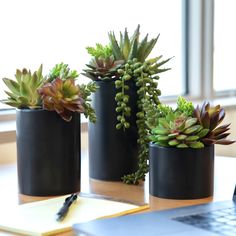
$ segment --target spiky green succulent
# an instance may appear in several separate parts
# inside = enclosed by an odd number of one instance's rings
[[[16,80],[9,79],[7,78],[3,78],[4,83],[5,83],[9,90],[4,92],[8,95],[8,98],[2,101],[4,103],[11,106],[18,108],[28,108],[33,109],[40,108],[41,106],[41,98],[37,91],[45,82],[45,77],[43,77],[42,72],[42,64],[37,71],[35,71],[32,75],[31,71],[24,68],[22,71],[17,69],[16,72],[15,76]]]
[[[50,71],[47,77],[48,82],[51,82],[56,79],[59,78],[62,80],[71,79],[76,79],[79,75],[76,70],[70,70],[70,67],[69,69],[68,64],[60,63],[61,64],[56,64]]]
[[[223,120],[225,116],[225,110],[219,105],[215,106],[211,106],[209,102],[205,102],[200,106],[198,105],[194,111],[194,115],[197,119],[199,124],[201,124],[204,128],[209,129],[209,131],[207,135],[202,139],[202,142],[206,145],[215,144],[219,144],[226,145],[234,143],[235,141],[225,139],[231,134],[228,132],[230,128],[229,129],[230,124],[226,124],[219,126]]]
[[[112,50],[116,60],[124,60],[126,61],[131,60],[136,57],[139,62],[144,62],[154,47],[159,37],[159,35],[155,38],[148,41],[148,34],[146,35],[144,39],[140,42],[139,38],[140,34],[140,25],[138,25],[138,26],[131,37],[129,37],[127,29],[125,29],[124,35],[121,31],[120,34],[120,38],[119,43],[117,40],[114,32],[109,32],[108,34]]]
[[[93,80],[111,80],[115,79],[119,76],[117,72],[118,68],[122,65],[124,61],[122,60],[115,60],[114,56],[112,54],[112,50],[110,46],[108,45],[102,46],[104,45],[96,43],[96,47],[87,47],[87,50],[89,54],[93,56],[89,64],[85,65],[89,68],[84,69],[82,74],[89,78]]]

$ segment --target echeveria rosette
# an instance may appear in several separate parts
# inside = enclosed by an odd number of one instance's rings
[[[209,130],[208,129],[204,129],[201,125],[197,124],[197,119],[195,118],[189,117],[184,114],[180,114],[179,112],[172,112],[174,113],[169,113],[166,117],[162,117],[158,119],[158,125],[152,131],[152,135],[150,136],[150,140],[157,144],[161,146],[167,147],[188,148],[188,147],[195,148],[204,148],[204,144],[201,142],[201,138],[207,134]]]
[[[51,111],[55,111],[66,121],[70,121],[72,118],[73,113],[76,112],[83,113],[85,110],[83,105],[84,103],[84,99],[82,98],[80,89],[78,85],[75,85],[75,81],[76,80],[72,79],[63,80],[59,78],[58,78],[49,83],[48,83],[43,86],[38,90],[40,95],[41,95],[43,108],[44,109]]]
[[[122,60],[118,60],[116,61],[113,56],[110,56],[106,58],[102,57],[96,57],[92,58],[89,64],[86,64],[87,68],[83,70],[84,72],[82,74],[91,79],[95,81],[104,80],[111,80],[115,79],[119,77],[119,75],[117,72],[118,68],[123,64],[123,61]]]

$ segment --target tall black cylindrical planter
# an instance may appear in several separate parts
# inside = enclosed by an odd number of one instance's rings
[[[149,177],[149,191],[151,195],[162,198],[175,199],[195,199],[208,197],[213,195],[214,175],[214,144],[200,149],[186,148],[175,148],[161,147],[150,142],[149,151],[150,168]]]
[[[61,195],[79,191],[80,189],[80,114],[74,113],[71,121],[69,122],[64,121],[56,112],[41,110],[18,109],[16,112],[16,116],[17,152],[17,160],[18,178],[19,192],[22,194],[34,196],[46,196]]]
[[[130,88],[128,92],[130,100],[129,101],[129,105],[132,109],[130,121],[130,128],[123,131],[123,129],[119,130],[116,129],[117,119],[116,104],[115,97],[117,90],[116,90],[114,81],[107,82],[100,81],[95,83],[99,86],[99,89],[93,94],[92,105],[95,110],[97,121],[95,124],[89,122],[89,173],[90,177],[95,179],[116,181],[120,180],[123,176],[134,172],[137,168],[138,145],[137,144],[138,133],[136,124],[137,100],[136,87],[133,81],[128,84]]]

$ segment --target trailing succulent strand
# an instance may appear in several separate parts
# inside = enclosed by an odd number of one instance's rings
[[[91,82],[85,85],[80,85],[80,89],[82,97],[84,101],[83,105],[84,107],[84,113],[85,117],[89,119],[90,122],[95,123],[96,121],[96,115],[94,110],[91,105],[91,100],[90,95],[95,92],[98,88],[95,83]]]
[[[42,72],[42,64],[37,71],[35,71],[32,75],[31,71],[24,68],[22,71],[17,69],[16,72],[15,76],[16,80],[9,79],[7,78],[3,78],[3,80],[6,85],[10,91],[5,91],[5,92],[8,96],[8,98],[2,101],[4,103],[11,106],[19,108],[28,108],[33,109],[40,108],[41,106],[41,100],[40,95],[39,95],[37,90],[45,83],[45,77],[43,77]]]
[[[87,48],[88,51],[93,57],[90,64],[86,65],[88,68],[84,70],[83,76],[84,75],[93,80],[114,80],[117,91],[115,98],[117,105],[116,109],[117,115],[117,121],[116,128],[125,130],[130,128],[129,119],[131,115],[131,111],[129,95],[130,83],[133,82],[136,87],[138,99],[137,101],[138,111],[136,115],[137,121],[138,133],[139,137],[137,141],[139,145],[138,164],[138,168],[137,172],[131,174],[123,177],[124,182],[137,184],[139,180],[144,180],[145,175],[148,171],[148,142],[147,135],[149,132],[149,128],[145,121],[147,110],[147,104],[158,104],[160,92],[157,81],[159,78],[158,74],[169,70],[169,68],[162,68],[163,65],[168,62],[171,58],[162,61],[162,56],[147,60],[147,58],[156,44],[159,36],[148,41],[148,34],[140,41],[140,26],[138,26],[130,38],[126,28],[123,34],[121,31],[119,41],[117,40],[114,32],[108,32],[109,42],[109,46],[103,46],[97,43],[96,48]]]
[[[158,85],[157,81],[160,77],[156,75],[159,73],[159,69],[156,65],[159,58],[151,59],[144,62],[145,63],[138,62],[136,58],[132,59],[134,60],[129,60],[125,65],[124,70],[119,69],[119,72],[122,76],[122,80],[123,84],[130,79],[134,77],[135,84],[137,88],[138,102],[137,100],[138,111],[136,115],[136,122],[138,129],[138,133],[139,137],[137,141],[139,145],[138,160],[138,170],[134,173],[124,176],[123,179],[125,183],[132,183],[137,184],[140,180],[144,180],[145,176],[148,171],[148,137],[149,131],[148,127],[146,123],[146,114],[150,111],[146,109],[152,104],[156,105],[159,104],[159,97],[161,93],[159,89],[157,89]],[[118,121],[117,128],[121,128],[125,129],[129,127],[128,118],[131,115],[126,113],[127,109],[131,109],[124,100],[125,97],[128,102],[128,95],[124,95],[123,90],[117,94],[116,98],[117,101],[117,111],[122,111],[122,113],[117,117]],[[121,84],[116,81],[116,87],[119,88],[117,85]],[[128,86],[127,84],[122,86]],[[119,106],[121,110],[118,110]]]
[[[146,59],[154,47],[157,41],[159,36],[148,41],[148,34],[141,42],[139,39],[140,33],[139,31],[140,27],[139,24],[134,33],[130,38],[126,29],[123,35],[120,31],[120,42],[117,41],[114,32],[110,32],[109,35],[110,42],[115,60],[124,60],[125,62],[123,66],[117,71],[120,75],[116,82],[117,93],[116,97],[117,105],[116,111],[118,112],[117,118],[118,122],[116,126],[117,130],[123,128],[123,130],[130,127],[128,120],[131,113],[131,109],[129,106],[129,99],[128,92],[129,88],[128,81],[133,80],[137,89],[138,100],[137,101],[138,111],[136,115],[136,122],[138,129],[138,139],[137,141],[139,145],[138,158],[138,168],[136,172],[123,177],[123,182],[128,183],[138,184],[140,180],[144,180],[145,176],[148,171],[148,135],[149,131],[145,120],[147,104],[158,104],[159,102],[158,96],[162,93],[157,89],[158,85],[157,81],[159,78],[158,74],[166,71],[170,69],[161,68],[161,66],[168,62],[170,58],[166,60],[161,60],[162,56],[147,60]]]

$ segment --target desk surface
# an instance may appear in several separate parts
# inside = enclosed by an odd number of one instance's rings
[[[88,179],[88,155],[85,149],[82,153],[82,161],[81,192],[83,193],[96,194],[110,197],[115,200],[120,200],[132,202],[136,204],[140,204],[149,203],[151,210],[160,210],[184,206],[199,204],[214,201],[228,200],[232,199],[233,192],[236,180],[236,158],[228,157],[216,157],[215,162],[215,174],[214,195],[213,197],[195,200],[172,200],[162,199],[150,196],[149,197],[148,182],[148,175],[145,182],[138,185],[127,185],[120,182],[112,182],[93,180]],[[0,165],[0,187],[1,191],[0,198],[0,208],[2,213],[7,210],[7,203],[11,203],[13,205],[45,199],[45,197],[32,197],[18,194],[17,183],[16,164]],[[72,233],[65,233],[59,235],[72,235]],[[5,235],[11,235],[0,232],[0,236]]]

